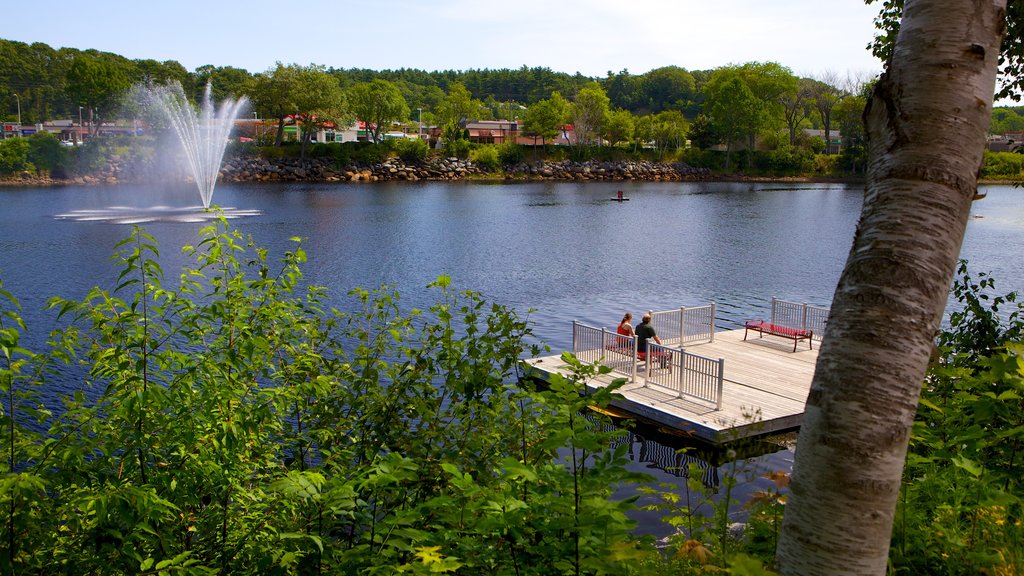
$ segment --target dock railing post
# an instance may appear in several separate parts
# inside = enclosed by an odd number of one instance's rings
[[[631,368],[630,372],[631,378],[630,382],[635,383],[637,375],[637,363],[638,359],[637,348],[637,338],[635,335],[631,337],[632,343],[632,347]]]
[[[802,314],[801,329],[806,331],[807,327],[807,316],[808,304],[803,302],[802,307]]]
[[[721,410],[723,401],[724,383],[724,359],[720,358],[718,361],[718,374],[717,391],[716,410]]]
[[[572,319],[572,350],[573,354],[577,354],[577,321]]]
[[[686,310],[686,306],[681,306],[679,310],[680,310],[680,321],[679,346],[682,346],[685,341],[685,336],[686,332],[685,330]]]
[[[715,332],[716,305],[716,304],[713,300],[711,303],[711,313],[709,323],[710,338],[710,342],[714,342]]]

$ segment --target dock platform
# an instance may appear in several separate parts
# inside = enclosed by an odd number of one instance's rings
[[[752,334],[744,341],[744,329],[714,332],[713,341],[686,346],[685,351],[706,357],[723,359],[723,384],[720,410],[713,403],[689,397],[647,382],[642,371],[638,371],[636,379],[617,390],[623,398],[612,401],[612,407],[649,423],[674,430],[710,444],[721,445],[737,440],[793,430],[800,426],[819,351],[802,347],[795,352],[790,339]],[[547,381],[554,372],[569,376],[571,372],[558,355],[523,360],[526,376]],[[614,371],[587,382],[587,387],[592,390],[609,385],[615,379],[630,376]]]

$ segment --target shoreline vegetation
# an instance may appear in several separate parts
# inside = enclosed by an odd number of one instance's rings
[[[271,155],[247,150],[227,155],[220,169],[219,182],[306,182],[315,183],[421,181],[524,182],[535,181],[765,181],[788,182],[863,182],[862,174],[833,175],[829,174],[751,174],[740,172],[722,172],[694,165],[678,159],[655,160],[641,158],[572,160],[555,158],[523,159],[513,164],[496,166],[485,161],[446,155],[442,151],[426,158],[406,160],[394,156],[370,160],[356,160],[334,156]],[[89,166],[70,166],[57,170],[23,170],[0,176],[0,186],[47,186],[135,184],[179,178],[184,182],[190,179],[183,170],[167,167],[157,160],[154,152],[122,151],[117,154],[104,154],[101,161],[70,162]]]
[[[766,170],[758,152],[743,164],[736,162],[731,170],[723,170],[713,153],[691,149],[659,159],[656,154],[635,153],[609,147],[586,150],[544,149],[541,154],[521,148],[504,158],[495,153],[501,147],[482,145],[459,157],[440,149],[409,158],[395,152],[389,144],[357,145],[320,144],[309,146],[304,155],[298,145],[278,147],[231,144],[221,167],[218,182],[301,182],[316,183],[416,181],[519,182],[550,181],[690,182],[703,181],[825,183],[863,183],[864,173],[829,169],[836,156],[818,155],[806,170]],[[173,181],[190,182],[186,169],[177,161],[178,149],[165,153],[149,139],[117,138],[71,149],[61,146],[35,153],[18,170],[0,170],[0,187],[30,187],[135,184]],[[997,164],[1007,155],[1024,159],[1024,155],[1009,153],[986,154],[986,165],[978,184],[1013,184],[1020,181],[1012,173],[989,166],[991,160]]]

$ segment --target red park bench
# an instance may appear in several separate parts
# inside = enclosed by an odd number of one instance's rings
[[[810,330],[799,329],[775,324],[761,320],[749,320],[745,322],[745,329],[744,340],[746,340],[749,331],[756,331],[762,336],[766,334],[792,339],[794,342],[794,347],[793,351],[796,352],[798,343],[803,340],[807,340],[809,344],[809,348],[813,350],[813,332]]]

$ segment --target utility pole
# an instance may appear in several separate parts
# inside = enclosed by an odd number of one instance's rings
[[[20,135],[22,120],[21,115],[20,102],[20,98],[17,93],[13,93],[16,99],[17,105],[17,112],[18,130]]]

